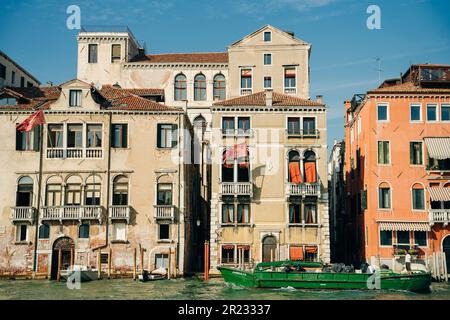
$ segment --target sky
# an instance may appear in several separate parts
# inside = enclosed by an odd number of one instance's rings
[[[334,139],[343,139],[344,101],[378,86],[385,79],[399,77],[412,63],[435,63],[450,64],[450,0],[208,0],[183,1],[179,0],[111,0],[107,1],[65,0],[50,0],[10,1],[0,0],[0,49],[30,72],[44,84],[48,81],[60,83],[76,77],[76,37],[78,30],[69,30],[66,25],[68,5],[78,5],[81,10],[81,25],[125,25],[129,27],[137,39],[146,43],[147,53],[225,51],[227,46],[265,25],[270,24],[280,29],[295,32],[295,36],[312,45],[310,64],[310,95],[314,99],[316,95],[323,95],[328,108],[328,145],[330,150]],[[381,29],[369,29],[366,24],[372,13],[366,13],[369,5],[378,5],[381,15]]]

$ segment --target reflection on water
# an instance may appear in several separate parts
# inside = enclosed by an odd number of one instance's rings
[[[267,299],[276,300],[315,299],[327,300],[346,299],[384,300],[389,299],[401,300],[408,299],[441,299],[450,300],[450,285],[442,283],[433,283],[431,293],[427,294],[422,294],[400,291],[380,291],[346,290],[337,291],[329,290],[298,290],[290,288],[272,289],[249,289],[231,286],[224,283],[222,279],[210,279],[207,284],[199,279],[190,279],[164,280],[143,283],[129,279],[101,280],[81,284],[81,290],[69,290],[64,282],[59,283],[54,281],[6,280],[0,281],[0,300],[9,299],[54,299],[58,300],[91,299],[168,299],[173,300],[180,299],[195,300],[230,299],[241,300],[254,299],[263,300]]]

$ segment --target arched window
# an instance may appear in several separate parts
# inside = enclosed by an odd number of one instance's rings
[[[50,227],[49,225],[44,223],[39,226],[39,231],[38,233],[39,239],[49,239],[50,231]]]
[[[201,115],[197,116],[193,121],[193,124],[194,128],[204,128],[206,126],[206,122],[205,118]]]
[[[82,198],[81,189],[82,181],[80,177],[78,176],[72,176],[67,179],[66,183],[65,192],[65,205],[70,206],[77,206],[81,205],[81,196]]]
[[[203,74],[199,74],[195,76],[194,81],[194,100],[197,101],[205,101],[206,99],[206,78]]]
[[[420,184],[414,184],[412,188],[412,209],[415,210],[425,210],[425,194],[423,186]]]
[[[218,74],[214,77],[213,82],[213,94],[214,100],[218,99],[219,100],[225,100],[226,96],[226,87],[225,76],[221,74]]]
[[[79,238],[81,239],[85,239],[89,238],[90,230],[90,225],[88,223],[84,223],[80,225],[79,230]]]
[[[172,184],[170,183],[158,183],[157,186],[157,205],[172,205]]]
[[[308,183],[313,183],[317,182],[316,160],[316,156],[314,152],[309,150],[304,153],[304,164],[305,182]]]
[[[379,209],[391,209],[391,189],[389,184],[385,182],[383,182],[378,186]]]
[[[85,205],[99,206],[100,205],[101,193],[101,178],[95,175],[91,175],[86,181],[85,192]]]
[[[57,176],[53,176],[47,180],[46,189],[46,195],[45,204],[47,207],[60,206],[62,202],[61,200],[62,192],[62,182],[61,178]]]
[[[125,175],[122,175],[115,177],[113,181],[113,205],[122,206],[128,205],[128,179]]]
[[[300,168],[300,156],[298,152],[294,150],[293,150],[289,152],[288,157],[288,171],[289,169],[288,181],[294,183],[300,183],[302,182],[302,178]]]
[[[186,76],[183,74],[178,74],[175,78],[174,92],[175,100],[177,101],[186,100],[187,98],[187,89]]]
[[[232,150],[231,149],[227,149],[223,151],[222,174],[222,182],[234,182],[234,154]]]
[[[27,176],[24,176],[19,179],[17,188],[16,199],[16,206],[21,207],[28,207],[32,206],[33,186],[33,179]]]

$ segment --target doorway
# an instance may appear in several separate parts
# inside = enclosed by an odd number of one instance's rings
[[[448,270],[450,270],[450,235],[449,235],[444,238],[442,248],[443,246],[443,252],[445,252],[446,258],[447,271]]]
[[[263,257],[262,261],[264,262],[268,262],[275,261],[276,257],[277,241],[275,237],[271,235],[263,238],[262,245]]]
[[[71,260],[73,259],[74,251],[74,242],[71,238],[67,237],[63,237],[58,239],[54,241],[52,252],[51,275],[51,279],[53,280],[57,279],[58,267],[58,261],[59,253],[61,250],[61,270],[67,270],[71,264]]]

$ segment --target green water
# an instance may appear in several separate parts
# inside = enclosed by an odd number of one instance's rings
[[[319,290],[271,289],[255,289],[233,288],[224,283],[222,279],[211,279],[206,283],[198,279],[189,279],[165,280],[144,283],[127,279],[104,280],[81,283],[81,288],[71,290],[67,288],[66,283],[43,280],[0,280],[0,300],[11,299],[54,299],[58,300],[91,299],[168,299],[175,300],[179,299],[198,300],[232,299],[239,300],[253,299],[262,300],[266,299],[277,300],[314,299],[329,300],[344,299],[348,300],[359,299],[371,300],[390,299],[402,300],[419,299],[427,299],[450,300],[450,285],[443,283],[433,283],[431,293],[421,294],[399,291],[377,291],[347,290],[341,291]]]

